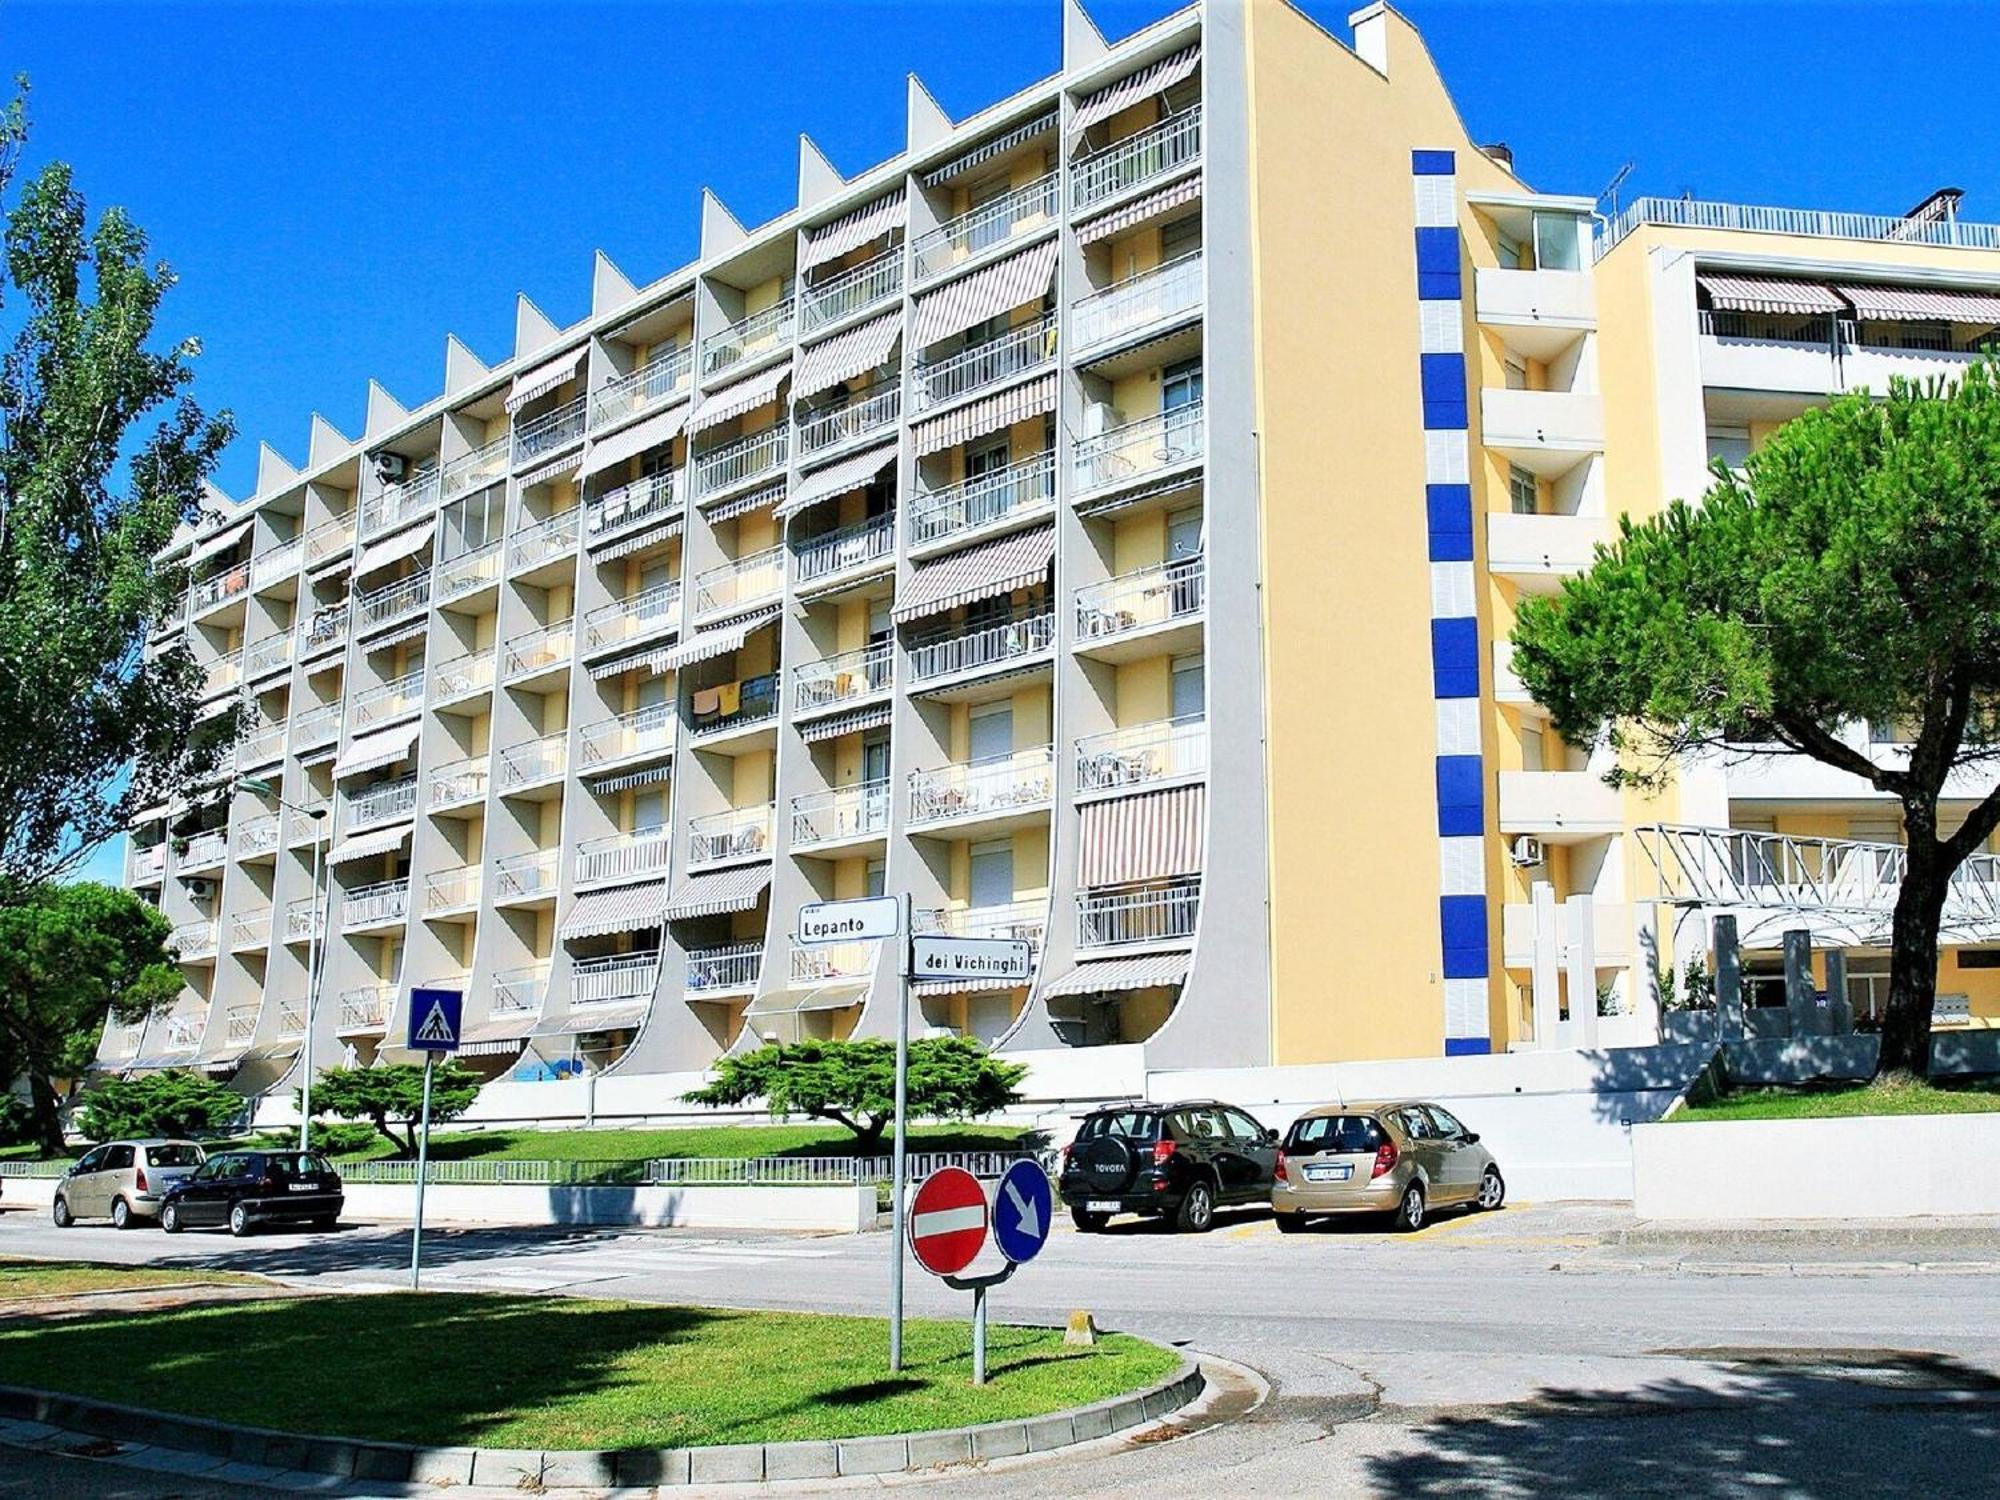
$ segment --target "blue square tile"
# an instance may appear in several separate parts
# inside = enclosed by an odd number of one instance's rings
[[[1455,168],[1455,154],[1452,150],[1418,149],[1412,152],[1412,175],[1427,176],[1453,175]]]
[[[1448,1037],[1445,1041],[1445,1056],[1487,1055],[1493,1051],[1490,1037]]]

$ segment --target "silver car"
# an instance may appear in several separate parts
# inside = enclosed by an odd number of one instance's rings
[[[152,1139],[107,1142],[87,1152],[58,1184],[51,1209],[55,1226],[65,1228],[82,1218],[108,1218],[117,1229],[129,1228],[138,1219],[157,1219],[166,1188],[192,1174],[207,1160],[202,1148],[191,1141]]]
[[[1404,1231],[1420,1229],[1433,1209],[1460,1205],[1495,1211],[1505,1202],[1506,1186],[1497,1162],[1476,1134],[1440,1105],[1419,1101],[1318,1106],[1297,1117],[1286,1134],[1276,1168],[1271,1200],[1279,1230],[1289,1233],[1302,1229],[1311,1217],[1351,1214],[1386,1214]]]

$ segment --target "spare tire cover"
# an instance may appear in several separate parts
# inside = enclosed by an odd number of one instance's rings
[[[1081,1175],[1088,1190],[1095,1193],[1114,1194],[1126,1189],[1132,1179],[1136,1165],[1134,1153],[1129,1142],[1119,1137],[1102,1135],[1079,1144],[1072,1150],[1072,1165]]]

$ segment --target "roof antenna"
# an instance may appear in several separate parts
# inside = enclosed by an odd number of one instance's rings
[[[1619,168],[1610,181],[1597,197],[1597,203],[1602,204],[1608,199],[1610,204],[1608,217],[1616,219],[1619,209],[1617,195],[1620,188],[1635,167],[1635,162],[1629,160]]]

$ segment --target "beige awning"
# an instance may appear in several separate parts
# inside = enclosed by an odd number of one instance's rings
[[[1071,122],[1073,135],[1080,135],[1094,125],[1121,112],[1143,98],[1166,91],[1193,74],[1200,61],[1200,46],[1196,44],[1183,49],[1088,96],[1079,102]]]
[[[650,1001],[627,1004],[592,1006],[554,1018],[538,1026],[533,1033],[533,1037],[560,1036],[629,1029],[643,1021],[650,1006]]]
[[[1202,193],[1202,177],[1195,176],[1167,186],[1077,227],[1075,233],[1078,246],[1087,246],[1108,238],[1174,208],[1199,199]]]
[[[684,400],[671,409],[656,413],[590,446],[582,468],[582,477],[587,477],[628,462],[631,458],[672,441],[686,425],[691,408]]]
[[[1810,316],[1845,312],[1844,304],[1831,288],[1817,283],[1785,279],[1704,272],[1697,275],[1698,286],[1708,295],[1715,310],[1785,315]]]
[[[641,787],[661,784],[670,780],[673,774],[671,747],[664,747],[655,754],[664,758],[658,763],[623,773],[592,778],[589,784],[595,794],[604,795]]]
[[[581,468],[585,455],[583,448],[576,448],[548,461],[532,467],[523,472],[518,481],[519,487],[523,489],[573,475]]]
[[[800,726],[801,739],[808,743],[814,743],[882,726],[889,723],[893,715],[893,706],[887,702],[848,710],[807,721]]]
[[[412,557],[431,544],[437,522],[434,517],[420,525],[375,542],[363,548],[355,563],[354,576],[358,579],[407,558]]]
[[[911,995],[920,998],[949,995],[1025,989],[1024,981],[986,978],[982,979],[962,979],[916,980],[911,983]]]
[[[702,515],[712,523],[730,519],[764,508],[773,508],[783,500],[785,485],[782,482],[722,500],[717,504],[701,506]]]
[[[401,848],[412,836],[412,825],[406,824],[356,835],[336,845],[328,857],[329,865],[335,867],[354,861],[383,855]]]
[[[652,675],[661,675],[664,669],[659,665],[659,660],[671,647],[655,642],[648,645],[637,647],[591,663],[587,670],[594,681],[602,681],[632,670],[644,669]]]
[[[334,775],[342,777],[386,766],[410,756],[414,751],[421,729],[421,723],[406,723],[353,739],[335,762]]]
[[[896,445],[892,443],[846,459],[802,476],[790,495],[774,509],[774,518],[781,523],[819,501],[837,496],[872,482],[881,471],[896,460]]]
[[[1087,888],[1201,873],[1203,866],[1205,818],[1205,786],[1191,785],[1133,796],[1117,797],[1085,803],[1079,811],[1079,884]]]
[[[786,999],[772,1004],[753,1004],[746,1009],[746,1018],[753,1018],[825,1010],[841,1009],[861,1004],[871,981],[864,976],[824,982],[810,986],[795,986],[786,993]]]
[[[1918,288],[1863,284],[1838,284],[1833,288],[1853,306],[1857,318],[1872,321],[1934,321],[1969,324],[2000,324],[2000,292],[1963,290],[1937,287]]]
[[[537,397],[556,389],[576,373],[587,353],[586,346],[567,351],[515,377],[504,405],[511,414]]]
[[[219,555],[233,548],[247,535],[252,524],[251,520],[244,520],[234,525],[227,526],[193,548],[185,562],[188,567]]]
[[[839,257],[903,225],[907,214],[907,203],[902,191],[897,191],[854,210],[820,228],[806,231],[806,245],[800,257],[798,271],[803,273]]]
[[[1059,389],[1057,375],[1050,373],[1030,382],[958,408],[941,417],[913,426],[912,435],[917,455],[925,456],[1055,410]]]
[[[688,424],[689,433],[700,433],[729,419],[756,409],[775,400],[779,389],[792,371],[788,360],[750,378],[712,393],[696,408]]]
[[[664,879],[655,879],[636,885],[584,892],[576,896],[561,926],[561,937],[566,942],[616,933],[640,931],[661,926],[666,894]]]
[[[1055,531],[1050,525],[1004,537],[918,564],[892,617],[900,625],[965,604],[1029,587],[1045,578],[1055,551]]]
[[[617,559],[651,547],[664,544],[681,533],[683,522],[679,516],[674,516],[620,536],[601,547],[587,539],[586,544],[594,561],[601,563]]]
[[[771,881],[771,867],[766,862],[691,875],[673,894],[661,914],[666,921],[677,921],[703,916],[751,910],[758,902]]]
[[[1121,992],[1175,985],[1184,981],[1191,957],[1186,951],[1084,961],[1045,987],[1041,993],[1044,1000],[1072,996]]]
[[[1053,281],[1059,245],[1052,239],[952,283],[916,301],[912,347],[926,347],[1044,295]]]
[[[654,670],[661,672],[679,669],[741,648],[751,634],[775,621],[780,613],[780,606],[770,606],[713,629],[701,631],[676,646],[659,654]]]
[[[801,352],[792,391],[793,400],[807,397],[885,364],[901,335],[902,312],[896,311],[846,330]]]

